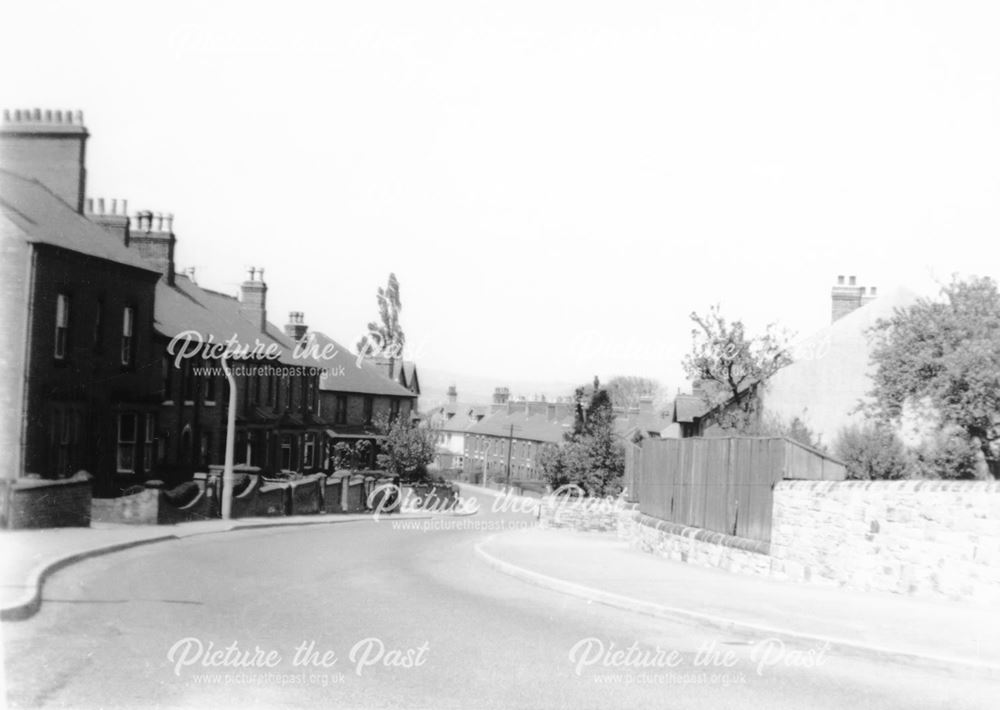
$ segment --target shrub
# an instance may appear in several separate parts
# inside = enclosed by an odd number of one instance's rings
[[[911,452],[910,463],[914,475],[921,478],[976,479],[979,461],[978,447],[960,429],[939,431],[932,437],[923,442]]]
[[[835,455],[846,463],[848,479],[901,479],[909,476],[907,455],[902,442],[893,430],[885,425],[874,423],[868,423],[861,425],[853,425],[846,427],[840,431],[835,447]]]

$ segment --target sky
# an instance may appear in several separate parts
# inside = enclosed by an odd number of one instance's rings
[[[307,323],[350,346],[376,316],[375,292],[392,270],[400,280],[408,353],[434,381],[467,378],[538,389],[618,374],[654,377],[673,389],[685,385],[680,363],[691,344],[689,313],[714,305],[758,331],[771,321],[805,337],[830,322],[830,289],[839,273],[884,290],[947,281],[952,273],[1000,276],[1000,5],[994,2],[740,0],[657,2],[460,2],[193,3],[9,3],[0,37],[0,102],[5,107],[82,109],[91,135],[87,148],[89,196],[128,199],[130,208],[174,213],[178,268],[195,266],[200,285],[235,293],[249,266],[265,267],[270,320],[282,325],[291,309],[304,311]]]

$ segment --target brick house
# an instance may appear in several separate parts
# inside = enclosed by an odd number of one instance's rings
[[[437,432],[437,450],[435,462],[441,470],[464,469],[465,455],[465,440],[466,432],[490,412],[490,407],[486,405],[477,405],[459,402],[456,385],[451,385],[447,392],[448,402],[427,412],[425,416],[426,424]]]
[[[168,348],[172,339],[192,330],[198,332],[204,341],[219,343],[230,339],[261,353],[258,357],[230,361],[237,389],[234,463],[258,466],[266,473],[289,471],[307,473],[321,469],[324,463],[320,450],[326,426],[319,416],[319,386],[322,363],[310,358],[296,357],[294,341],[266,318],[266,288],[262,270],[253,269],[241,286],[239,298],[197,286],[189,274],[165,274],[157,289],[156,326],[160,357],[161,388],[159,444],[159,460],[163,473],[176,481],[224,461],[228,410],[228,383],[217,359],[205,359],[200,352],[178,364]]]
[[[82,469],[93,475],[95,495],[115,495],[153,470],[152,433],[157,425],[156,376],[153,337],[154,302],[158,273],[135,251],[83,214],[85,183],[84,148],[88,135],[79,112],[6,111],[0,134],[0,233],[2,237],[1,314],[9,344],[3,350],[2,445],[5,455],[3,476],[11,480],[30,473],[46,478],[65,478]]]
[[[414,362],[397,358],[380,357],[367,357],[363,360],[371,367],[377,369],[382,375],[395,382],[418,397],[421,393],[417,368]]]
[[[496,388],[490,414],[468,428],[464,436],[464,473],[475,480],[482,481],[486,478],[497,480],[506,478],[508,461],[510,466],[510,480],[515,483],[543,481],[543,474],[538,458],[546,445],[557,445],[564,441],[565,434],[571,431],[575,416],[572,402],[518,401],[510,400],[508,388]]]
[[[318,417],[324,422],[322,449],[325,462],[329,461],[338,442],[354,446],[359,441],[370,441],[368,466],[374,466],[378,443],[382,438],[375,426],[379,420],[411,419],[417,410],[417,393],[388,376],[383,367],[366,358],[359,360],[355,354],[322,332],[308,330],[301,312],[291,312],[285,331],[294,341],[301,343],[300,348],[320,363],[323,370],[319,383]]]

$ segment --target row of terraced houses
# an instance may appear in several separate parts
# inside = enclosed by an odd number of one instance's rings
[[[220,293],[197,284],[193,270],[179,270],[173,261],[176,242],[172,215],[145,211],[130,214],[125,200],[94,199],[87,195],[85,154],[88,132],[79,111],[5,110],[0,138],[0,316],[8,341],[0,353],[2,478],[9,480],[66,478],[84,470],[92,476],[95,496],[109,497],[153,479],[176,484],[225,460],[229,386],[217,360],[205,360],[203,351],[179,361],[169,353],[173,339],[195,331],[202,340],[256,346],[270,355],[232,363],[236,381],[235,462],[259,467],[265,472],[327,470],[335,443],[378,440],[375,424],[380,418],[411,417],[417,410],[419,383],[414,364],[391,360],[362,360],[323,333],[309,332],[302,312],[293,312],[284,328],[269,322],[264,268],[250,269],[237,294]]]

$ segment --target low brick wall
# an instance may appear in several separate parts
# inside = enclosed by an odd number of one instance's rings
[[[69,478],[56,480],[29,477],[0,481],[0,512],[2,527],[13,529],[58,527],[89,527],[91,518],[92,480],[89,474],[81,471]]]
[[[857,589],[887,591],[927,597],[1000,601],[1000,482],[890,481],[809,482],[784,480],[775,486],[771,554],[778,562],[774,572],[790,579],[839,585]]]
[[[96,522],[153,525],[158,523],[158,515],[160,491],[155,489],[148,489],[134,494],[113,498],[93,498],[92,503],[92,520]]]

